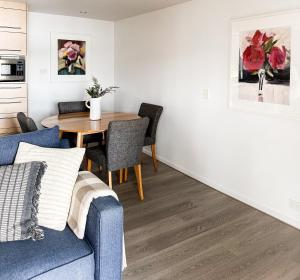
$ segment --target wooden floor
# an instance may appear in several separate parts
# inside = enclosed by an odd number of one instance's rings
[[[124,280],[170,279],[174,280],[223,279],[249,279],[253,280],[266,279],[300,279],[300,231],[293,228],[257,210],[212,189],[201,183],[186,176],[163,164],[159,164],[159,171],[155,175],[149,156],[143,156],[143,177],[145,196],[145,202],[139,202],[132,169],[130,173],[128,183],[114,186],[125,209],[125,233],[128,267],[124,274]]]

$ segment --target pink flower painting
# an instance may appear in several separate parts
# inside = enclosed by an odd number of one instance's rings
[[[285,105],[289,104],[290,67],[291,60],[290,39],[290,28],[284,27],[285,28],[263,29],[259,29],[247,32],[242,32],[240,35],[240,54],[239,69],[240,99],[271,103],[275,103]]]
[[[86,75],[86,63],[85,59],[86,55],[86,43],[85,41],[58,39],[58,75]]]

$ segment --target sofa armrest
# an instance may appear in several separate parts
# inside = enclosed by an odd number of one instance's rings
[[[122,280],[122,264],[123,242],[123,208],[119,202],[114,198],[110,196],[106,197],[101,197],[93,200],[90,207],[88,215],[85,233],[85,237],[91,245],[94,251],[95,263],[95,280]]]

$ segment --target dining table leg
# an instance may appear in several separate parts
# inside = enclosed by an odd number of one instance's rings
[[[77,135],[77,145],[75,145],[79,148],[82,148],[83,146],[83,134],[80,132],[78,132]]]

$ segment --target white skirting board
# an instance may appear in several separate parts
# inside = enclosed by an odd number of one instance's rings
[[[175,169],[194,179],[203,183],[212,188],[238,200],[259,210],[283,222],[300,230],[300,221],[292,217],[280,213],[274,209],[262,204],[256,202],[250,199],[244,195],[240,193],[235,192],[228,188],[220,184],[210,181],[209,179],[198,174],[197,175],[191,172],[183,167],[173,163],[158,154],[156,156],[158,160]],[[147,147],[143,149],[144,154],[151,156],[151,150]],[[158,167],[158,173],[159,171],[159,165]]]

